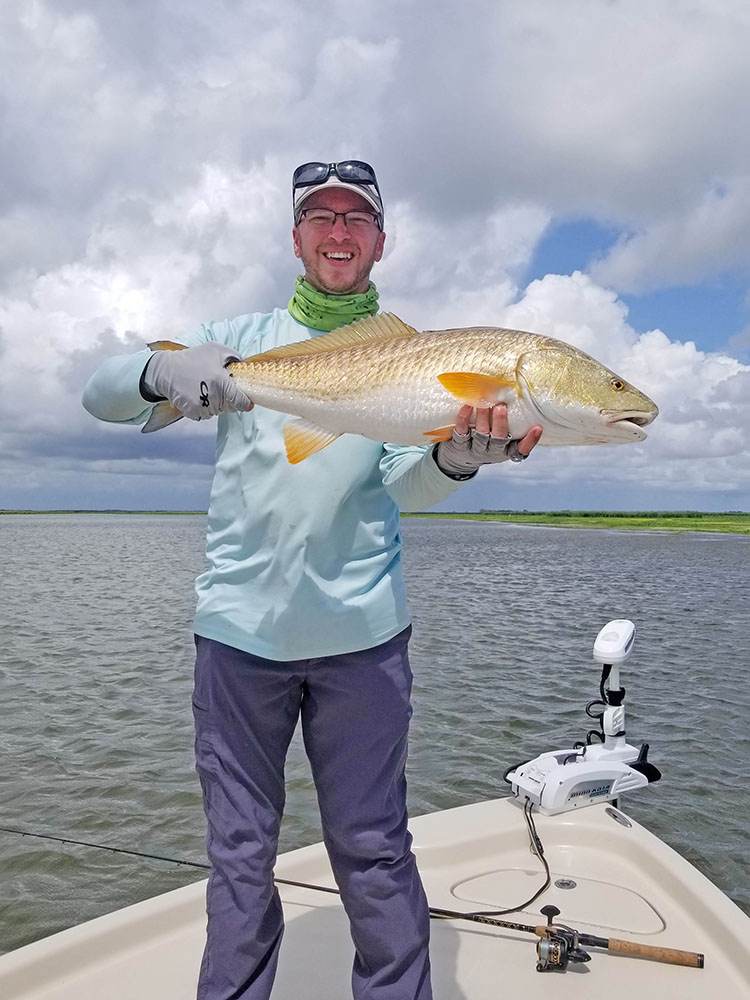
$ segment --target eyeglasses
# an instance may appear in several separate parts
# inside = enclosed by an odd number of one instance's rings
[[[312,226],[322,229],[333,228],[337,217],[342,217],[346,226],[350,231],[362,231],[369,228],[378,223],[378,219],[374,213],[359,211],[337,212],[332,210],[315,208],[300,211],[300,220],[305,220]]]
[[[379,228],[383,226],[383,205],[374,169],[367,162],[356,160],[345,160],[337,163],[311,162],[303,164],[294,171],[292,179],[292,191],[295,222],[299,222],[303,203],[318,189],[338,181],[344,186],[358,191],[374,210]]]
[[[342,181],[349,183],[371,185],[380,193],[374,169],[367,162],[356,160],[346,160],[335,163],[309,162],[297,167],[293,175],[292,183],[293,189],[325,183],[333,172]]]

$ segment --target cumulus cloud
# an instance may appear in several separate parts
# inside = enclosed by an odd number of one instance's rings
[[[749,82],[750,11],[733,0],[696,0],[679,8],[667,0],[498,3],[474,0],[435,19],[428,4],[327,0],[311,8],[297,0],[218,1],[210,9],[194,0],[133,0],[127,5],[78,0],[6,0],[0,7],[0,132],[4,153],[0,181],[0,349],[4,387],[0,400],[2,482],[22,485],[32,463],[40,483],[66,480],[65,493],[120,479],[123,491],[159,482],[171,498],[180,479],[207,483],[211,430],[183,423],[160,436],[94,424],[79,406],[82,383],[101,357],[190,329],[202,321],[285,304],[298,266],[290,250],[289,173],[302,160],[356,155],[375,162],[385,194],[388,236],[385,257],[375,275],[384,305],[423,329],[486,323],[544,331],[578,345],[648,391],[663,409],[646,444],[634,448],[549,452],[522,467],[526,481],[602,476],[705,491],[718,482],[748,497],[746,335],[736,336],[736,358],[678,341],[676,332],[632,328],[621,293],[684,283],[743,268],[750,248],[750,137],[744,128]],[[524,273],[548,227],[571,216],[603,221],[621,236],[588,273],[550,275],[525,286]],[[192,441],[201,458],[187,466]]]
[[[648,291],[665,286],[698,283],[716,275],[741,267],[744,271],[750,252],[750,176],[745,176],[707,191],[682,211],[619,238],[613,248],[591,268],[591,273],[596,279],[626,292]]]

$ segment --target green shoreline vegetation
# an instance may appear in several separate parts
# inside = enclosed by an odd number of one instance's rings
[[[741,534],[750,534],[750,513],[737,511],[723,512],[677,511],[578,511],[572,510],[543,512],[503,510],[480,510],[479,512],[421,513],[402,516],[505,522],[571,528],[591,528],[637,530],[657,530],[671,532],[711,532]]]
[[[0,515],[61,515],[80,514],[133,515],[166,515],[181,516],[186,515],[193,516],[197,515],[206,516],[207,510],[173,510],[161,509],[145,510],[123,509],[0,509]]]
[[[575,510],[553,511],[481,510],[477,512],[432,512],[403,514],[402,517],[491,521],[571,528],[600,528],[614,530],[657,530],[669,532],[712,532],[742,534],[750,534],[750,513],[738,511],[718,512],[686,511],[601,511]],[[109,509],[103,510],[18,510],[0,509],[0,515],[73,514],[113,514],[142,515],[205,516],[206,511],[142,510]]]

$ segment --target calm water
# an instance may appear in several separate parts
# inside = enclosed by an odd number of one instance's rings
[[[506,794],[501,775],[510,763],[582,737],[590,724],[582,709],[598,692],[598,671],[590,657],[598,628],[614,617],[630,617],[638,627],[636,651],[624,670],[630,741],[651,743],[651,759],[664,771],[663,781],[625,799],[625,808],[688,858],[750,913],[750,736],[750,537],[553,529],[472,522],[405,520],[405,556],[414,624],[415,711],[410,758],[410,801],[413,814]],[[192,579],[203,567],[204,518],[195,516],[22,515],[0,517],[3,564],[0,609],[0,825],[204,862],[202,810],[191,757]],[[0,833],[0,952],[63,928],[204,876],[195,869]],[[320,839],[316,805],[300,740],[290,751],[288,808],[282,835],[282,850]]]

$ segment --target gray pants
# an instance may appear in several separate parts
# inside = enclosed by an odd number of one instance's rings
[[[407,631],[373,649],[323,658],[285,662],[267,660],[198,636],[194,704],[197,763],[208,826],[207,849],[212,868],[207,889],[208,935],[200,976],[197,1000],[267,1000],[271,993],[283,928],[282,908],[272,878],[285,795],[284,761],[300,713],[304,740],[316,786],[326,846],[356,947],[352,980],[354,1000],[432,1000],[428,952],[429,916],[407,829],[405,768],[411,692]]]

